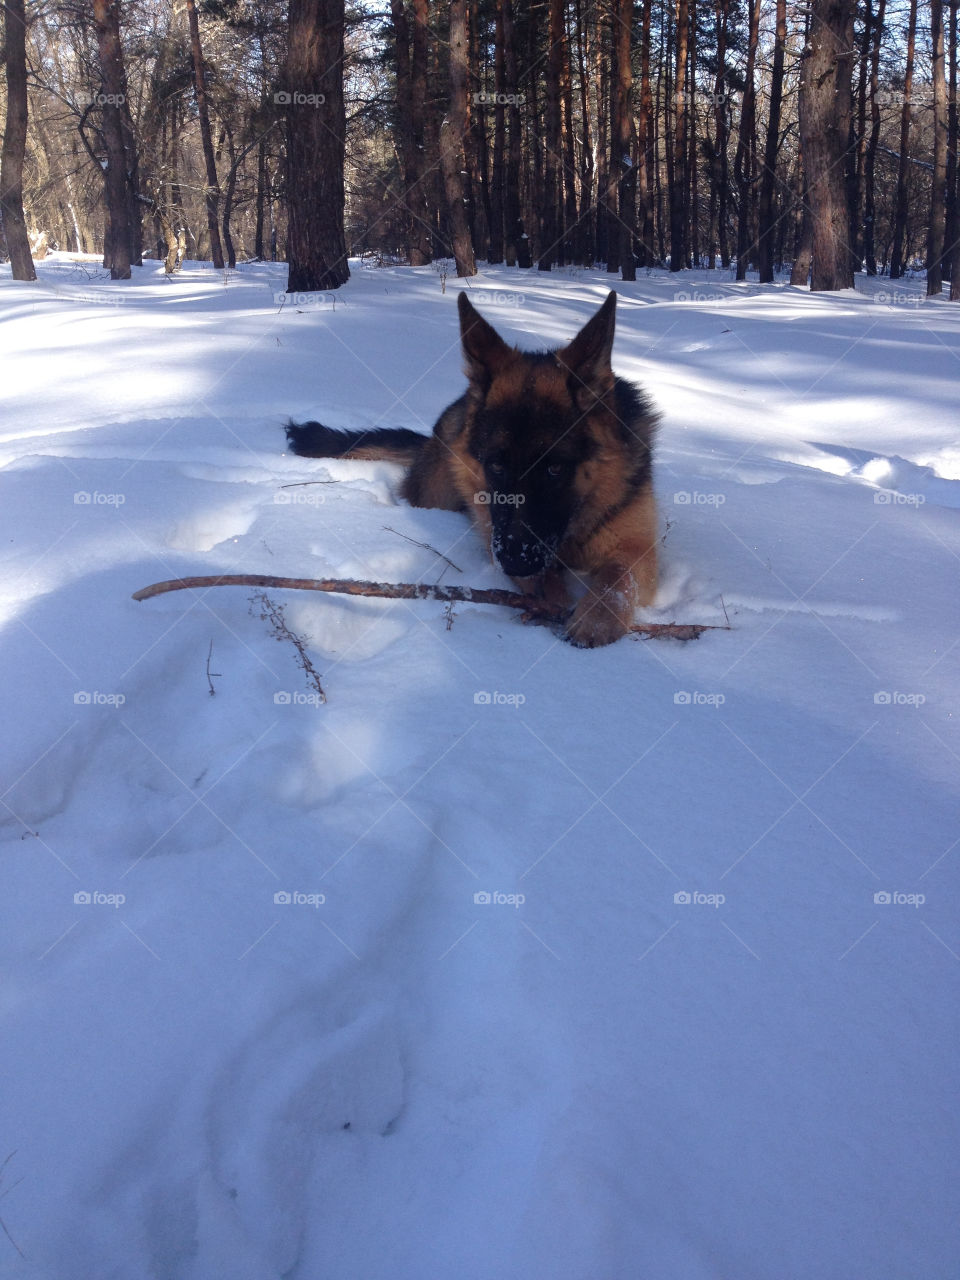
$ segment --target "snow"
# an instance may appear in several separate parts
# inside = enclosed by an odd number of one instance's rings
[[[616,371],[644,382],[664,413],[655,473],[666,538],[655,620],[732,624],[691,644],[633,640],[583,652],[494,608],[401,602],[271,592],[323,678],[324,704],[239,587],[130,600],[137,587],[184,574],[239,572],[505,585],[461,515],[404,507],[391,465],[299,459],[284,453],[282,422],[312,415],[333,426],[429,426],[462,387],[453,282],[428,269],[361,266],[338,295],[277,304],[286,269],[256,264],[225,274],[192,262],[172,281],[153,263],[110,283],[93,260],[52,254],[31,286],[0,277],[5,407],[2,436],[3,881],[1,1161],[0,1275],[45,1280],[217,1279],[734,1280],[946,1279],[957,1274],[957,781],[960,308],[922,299],[922,282],[866,281],[839,295],[732,282],[724,272],[651,273],[628,285],[596,272],[486,269],[469,285],[475,303],[510,340],[528,346],[566,341],[617,284]]]

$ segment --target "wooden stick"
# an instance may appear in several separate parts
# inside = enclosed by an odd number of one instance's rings
[[[480,589],[454,585],[415,583],[381,583],[355,580],[329,579],[320,580],[249,574],[231,574],[216,576],[195,576],[154,583],[134,593],[132,599],[139,601],[177,590],[231,585],[264,588],[304,590],[393,599],[431,599],[446,602],[460,602],[497,605],[522,610],[539,622],[560,622],[563,617],[539,598],[504,589],[494,588]],[[634,633],[683,640],[695,639],[706,630],[731,630],[729,626],[670,623],[640,623],[629,628]]]

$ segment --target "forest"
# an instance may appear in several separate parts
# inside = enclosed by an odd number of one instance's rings
[[[819,290],[850,287],[855,271],[896,277],[925,271],[928,294],[960,298],[960,201],[958,197],[957,0],[670,0],[390,0],[390,8],[332,0],[116,0],[4,0],[2,207],[5,247],[16,279],[31,279],[34,260],[51,249],[102,256],[115,279],[146,258],[162,258],[172,274],[187,257],[227,268],[246,260],[288,261],[290,290],[336,289],[348,278],[351,255],[472,275],[477,260],[539,270],[597,263],[626,281],[651,266],[722,268],[769,283],[780,274]]]

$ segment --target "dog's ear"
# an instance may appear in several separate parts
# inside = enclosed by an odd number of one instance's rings
[[[511,349],[487,321],[483,319],[470,302],[466,292],[462,291],[458,298],[462,345],[466,371],[471,382],[486,389],[492,381],[498,370],[510,356]]]
[[[577,335],[568,346],[557,352],[557,360],[571,375],[571,390],[579,403],[579,392],[593,393],[584,397],[592,403],[594,397],[599,398],[613,386],[614,378],[611,363],[615,326],[616,293],[611,291],[602,306]]]

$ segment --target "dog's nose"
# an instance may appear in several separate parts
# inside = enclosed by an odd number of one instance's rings
[[[509,577],[525,577],[537,575],[545,568],[546,560],[544,549],[539,543],[522,539],[512,535],[495,538],[493,548],[495,556],[501,568]]]

